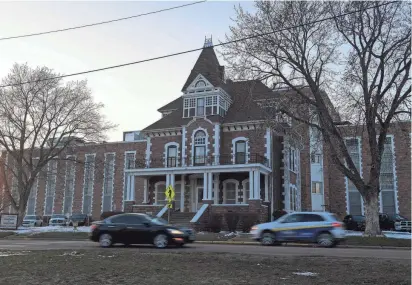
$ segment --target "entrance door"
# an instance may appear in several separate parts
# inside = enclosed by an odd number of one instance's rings
[[[311,196],[312,204],[312,211],[324,211],[324,205],[323,207],[324,202],[323,189],[323,183],[314,181],[313,183],[312,181],[312,192]]]
[[[191,196],[192,212],[197,212],[200,208],[202,206],[203,192],[203,187],[197,186],[196,186],[192,188]]]

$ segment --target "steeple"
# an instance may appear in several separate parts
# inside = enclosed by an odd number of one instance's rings
[[[220,65],[218,59],[216,55],[213,47],[212,36],[209,38],[205,37],[204,44],[203,48],[195,64],[182,89],[183,92],[199,74],[205,77],[213,86],[217,87],[224,82],[224,67]]]
[[[206,38],[206,35],[205,37],[204,48],[213,47],[212,36],[209,37],[211,38]]]

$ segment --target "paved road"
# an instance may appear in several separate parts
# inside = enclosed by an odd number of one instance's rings
[[[346,248],[337,248],[327,249],[321,248],[281,246],[283,247],[269,247],[246,245],[232,245],[210,244],[202,244],[196,243],[187,246],[183,249],[170,248],[165,251],[176,251],[178,250],[194,252],[210,252],[233,253],[254,254],[274,256],[319,256],[342,257],[352,257],[375,258],[395,259],[410,260],[411,250],[372,249]],[[0,250],[42,250],[65,249],[69,250],[90,249],[97,249],[99,244],[87,241],[62,241],[40,240],[0,240]],[[135,246],[129,250],[148,251],[159,251],[149,246]]]

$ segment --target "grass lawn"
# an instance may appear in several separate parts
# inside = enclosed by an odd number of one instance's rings
[[[11,255],[20,253],[0,251],[0,276],[2,285],[27,284],[37,285],[60,284],[171,284],[187,285],[198,284],[356,284],[394,284],[399,285],[410,284],[410,261],[394,260],[383,260],[311,257],[268,257],[233,254],[201,253],[185,252],[183,248],[174,252],[142,252],[134,248],[116,248],[112,249],[97,249],[72,252],[65,250],[59,250],[20,252],[21,255]]]

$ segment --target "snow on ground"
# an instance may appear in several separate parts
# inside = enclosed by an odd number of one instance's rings
[[[90,231],[90,227],[82,226],[84,227],[78,227],[75,231],[73,227],[53,226],[45,226],[43,227],[20,227],[16,230],[0,230],[0,231],[4,231],[13,232],[16,234],[21,235],[19,234],[24,235],[29,234],[27,235],[45,232],[88,232]]]
[[[317,276],[318,274],[319,273],[307,272],[295,272],[292,274],[303,276]]]
[[[400,239],[412,239],[412,237],[411,233],[405,232],[386,231],[382,231],[382,233],[385,237],[389,238]],[[349,236],[363,236],[363,232],[357,231],[346,231],[346,235]]]
[[[23,251],[21,252],[0,252],[0,257],[14,256],[19,255],[25,255],[29,252],[31,251]]]

